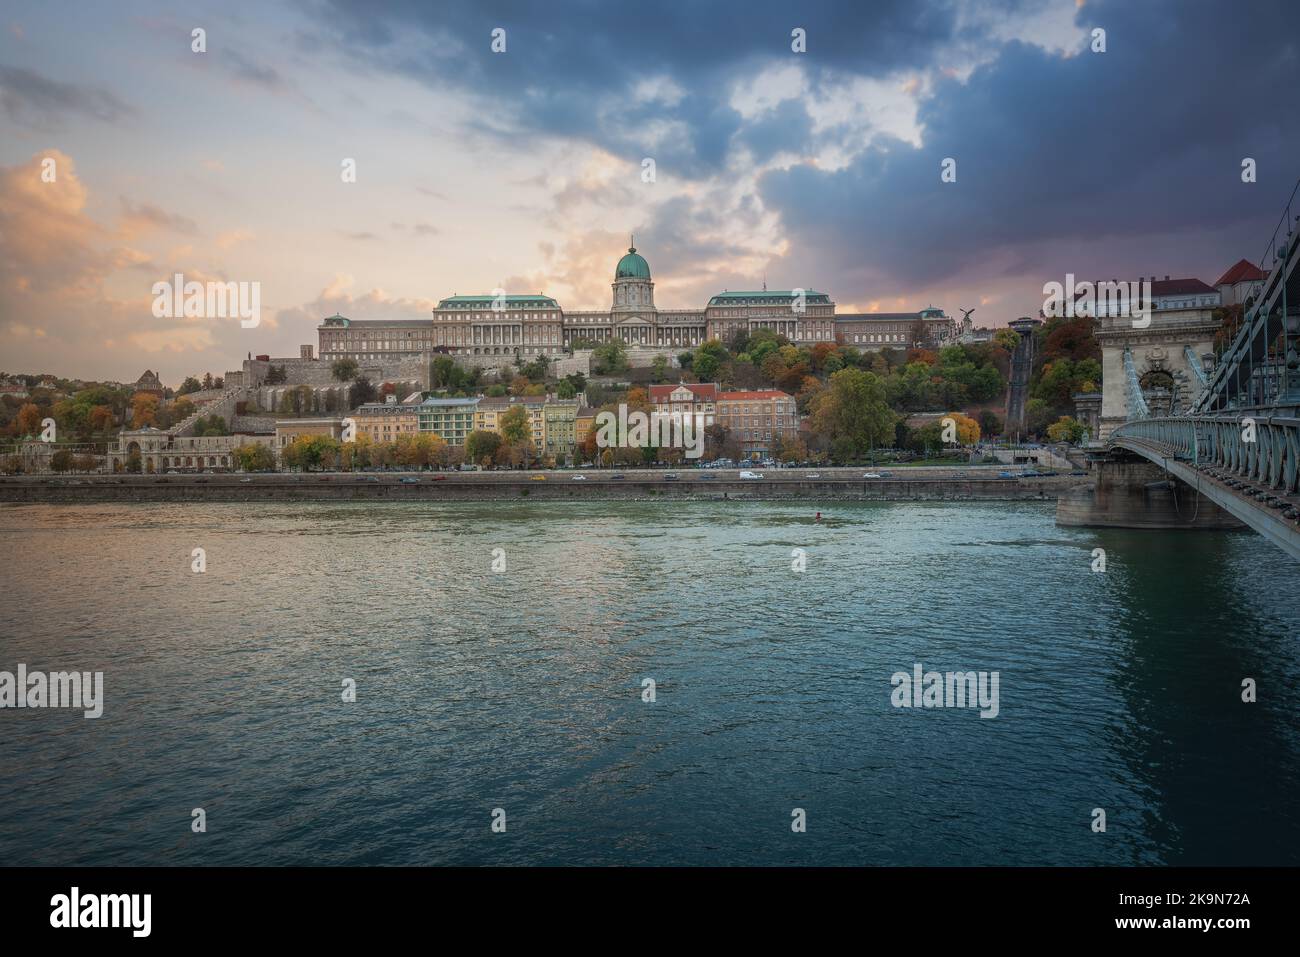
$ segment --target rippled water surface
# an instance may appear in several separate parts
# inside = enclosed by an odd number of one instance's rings
[[[1300,566],[1254,535],[1057,529],[1051,506],[1012,504],[590,503],[0,506],[0,669],[103,670],[107,702],[100,720],[61,710],[0,710],[0,860],[7,864],[752,863],[889,864],[1300,863]],[[892,708],[890,676],[919,662],[929,669],[999,671],[1000,715],[989,721],[973,710]],[[1240,702],[1244,677],[1258,681],[1259,704]],[[190,832],[194,807],[207,810],[208,833]],[[491,833],[492,808],[506,809],[507,833]],[[206,549],[207,573],[191,572],[192,548]],[[807,834],[790,830],[794,807],[807,810]],[[1095,807],[1107,810],[1106,834],[1089,829]],[[356,679],[357,702],[341,701],[342,679]],[[657,702],[640,700],[644,677],[657,681]],[[793,548],[806,549],[807,571],[791,571]],[[1091,571],[1096,547],[1107,550],[1106,573]],[[506,573],[490,571],[495,548],[505,549]]]

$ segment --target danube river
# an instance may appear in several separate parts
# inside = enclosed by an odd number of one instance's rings
[[[1300,864],[1300,566],[1251,533],[1133,532],[1055,528],[1052,504],[530,502],[469,504],[353,503],[0,507],[0,669],[103,671],[103,717],[52,709],[0,710],[0,860],[7,864]],[[894,708],[891,675],[929,669],[999,673],[997,717],[969,708]],[[1244,678],[1258,683],[1258,704],[1240,700]],[[1095,807],[1106,811],[1106,832],[1091,829]],[[1106,571],[1093,571],[1095,548],[1105,548]],[[806,832],[792,830],[794,808],[806,815]],[[504,813],[505,833],[493,832],[494,808]],[[207,832],[191,829],[201,807]],[[192,571],[200,547],[207,570]]]

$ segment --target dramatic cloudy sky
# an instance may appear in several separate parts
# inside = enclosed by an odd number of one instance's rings
[[[293,354],[336,309],[355,318],[422,317],[444,295],[487,291],[548,292],[569,309],[607,307],[613,266],[632,232],[654,272],[658,305],[698,308],[721,289],[807,287],[829,292],[843,311],[976,307],[976,322],[996,326],[1040,308],[1043,282],[1077,276],[1194,275],[1210,282],[1239,257],[1258,259],[1300,171],[1300,5],[1293,0],[983,0],[811,2],[357,2],[0,3],[0,370],[131,380],[149,366],[175,384],[185,374],[234,368],[247,353]],[[150,286],[178,271],[188,278],[260,282],[264,322],[253,330],[231,320],[153,318]],[[1258,183],[1241,183],[1244,157],[1257,160]],[[792,29],[807,30],[807,53],[791,52]],[[191,52],[193,28],[206,29],[207,53]],[[957,182],[940,182],[944,158],[957,160]],[[506,30],[506,52],[491,52],[493,29]],[[357,183],[341,181],[346,158],[356,160]],[[1105,53],[1090,51],[1096,27],[1105,29]],[[56,182],[40,178],[44,158],[55,159]],[[644,158],[656,161],[656,181],[642,182]]]

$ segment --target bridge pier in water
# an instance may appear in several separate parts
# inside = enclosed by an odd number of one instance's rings
[[[1095,483],[1068,490],[1058,501],[1056,523],[1062,526],[1107,527],[1168,530],[1175,529],[1232,530],[1245,528],[1244,523],[1216,504],[1205,494],[1167,473],[1162,467],[1139,456],[1116,449],[1105,458],[1094,462]]]

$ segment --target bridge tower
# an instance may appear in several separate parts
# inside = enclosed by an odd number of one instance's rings
[[[1186,412],[1199,397],[1207,381],[1207,366],[1213,362],[1213,342],[1221,322],[1213,315],[1220,302],[1219,292],[1199,281],[1151,277],[1152,301],[1146,305],[1150,312],[1141,318],[1133,318],[1130,309],[1103,310],[1095,322],[1095,333],[1102,352],[1103,398],[1098,439],[1105,440],[1115,428],[1132,419]]]

